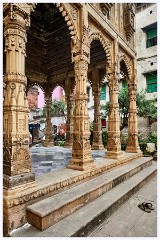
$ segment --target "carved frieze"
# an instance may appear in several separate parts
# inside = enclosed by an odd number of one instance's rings
[[[29,183],[35,181],[35,174],[33,173],[28,173],[25,175],[18,175],[10,177],[6,175],[4,175],[3,182],[3,184],[4,188],[8,189],[11,188],[21,185]]]
[[[112,140],[115,145],[119,145],[120,147],[120,134],[118,132],[117,134],[113,134],[111,140],[112,138]]]
[[[126,37],[127,40],[130,41],[130,39],[133,35],[135,31],[134,21],[135,15],[135,10],[134,3],[128,3],[124,4],[124,17],[123,15],[124,21],[124,26]]]
[[[12,175],[18,175],[23,173],[27,173],[31,171],[31,161],[30,157],[29,152],[27,149],[23,148],[19,148],[18,150],[14,152],[13,157],[13,168]]]
[[[4,139],[3,142],[3,161],[8,161],[8,163],[11,159],[12,153],[12,145],[11,140],[7,139]]]

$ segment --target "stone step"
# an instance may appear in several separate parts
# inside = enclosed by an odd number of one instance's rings
[[[107,218],[109,218],[112,214],[114,212],[125,202],[135,193],[150,180],[156,175],[157,167],[154,163],[153,165],[141,171],[124,182],[120,184],[92,202],[57,223],[52,227],[46,230],[44,233],[46,237],[48,236],[47,231],[48,230],[53,233],[49,236],[58,237],[83,237],[88,235],[100,224]]]
[[[62,219],[95,199],[108,191],[122,182],[128,179],[132,176],[146,167],[150,166],[152,163],[152,158],[150,157],[148,158],[146,157],[142,157],[129,163],[125,165],[119,167],[109,172],[104,173],[89,181],[85,182],[51,197],[40,201],[27,207],[27,221],[34,226],[42,231],[46,229]]]
[[[87,236],[100,224],[106,219],[110,217],[113,212],[114,212],[135,193],[155,176],[157,171],[157,166],[155,161],[153,164],[134,175],[130,178],[113,188],[109,191],[83,207],[55,224],[44,231],[40,231],[36,228],[27,223],[27,224],[20,228],[14,231],[11,235],[11,237],[82,237]]]

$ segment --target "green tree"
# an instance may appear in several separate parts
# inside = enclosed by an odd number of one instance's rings
[[[146,99],[146,91],[142,90],[142,91],[137,92],[136,97],[137,111],[137,115],[140,117],[145,117],[143,118],[149,117],[152,119],[156,119],[157,117],[157,99],[155,98],[152,100],[150,100]],[[119,92],[118,98],[119,108],[119,112],[121,116],[123,116],[120,129],[121,130],[126,126],[128,125],[129,106],[129,103],[128,88],[126,87],[124,88],[122,88]],[[110,111],[109,105],[109,102],[108,102],[103,106],[101,106],[101,110],[103,110],[103,115],[106,114],[104,115],[108,116]]]
[[[66,104],[64,100],[61,100],[59,101],[55,99],[52,101],[51,108],[51,117],[56,116],[65,116],[66,106]],[[45,117],[46,115],[46,106],[45,106],[42,111],[42,116]]]

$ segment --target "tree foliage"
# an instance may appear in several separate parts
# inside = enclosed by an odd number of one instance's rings
[[[61,100],[59,101],[55,99],[52,101],[51,108],[51,117],[56,116],[65,116],[66,106],[66,104],[64,100]],[[42,116],[45,117],[46,115],[46,106],[45,106],[42,111]]]
[[[137,92],[136,97],[137,111],[137,115],[140,117],[145,117],[143,118],[150,117],[152,120],[157,118],[157,99],[155,98],[152,100],[148,100],[146,97],[146,91],[142,90],[142,91]],[[129,106],[129,101],[128,88],[126,87],[127,88],[122,88],[119,92],[118,99],[119,107],[119,111],[121,118],[121,125],[120,130],[121,130],[126,126],[128,125]],[[108,102],[103,106],[101,106],[101,110],[103,110],[103,114],[101,115],[105,115],[108,116],[110,111],[109,104],[109,102]]]

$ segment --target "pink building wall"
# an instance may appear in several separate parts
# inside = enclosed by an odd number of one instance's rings
[[[55,88],[52,94],[52,101],[53,99],[60,100],[63,94],[63,88],[59,86]]]
[[[52,100],[56,99],[59,100],[60,100],[63,94],[63,88],[59,86],[55,88],[52,94]],[[42,90],[40,89],[42,88],[38,88],[38,94],[39,92],[38,97],[38,108],[40,108],[44,107],[45,103],[44,95]]]
[[[44,97],[43,90],[42,92],[41,88],[38,88],[38,108],[40,108],[44,107],[45,102]]]

